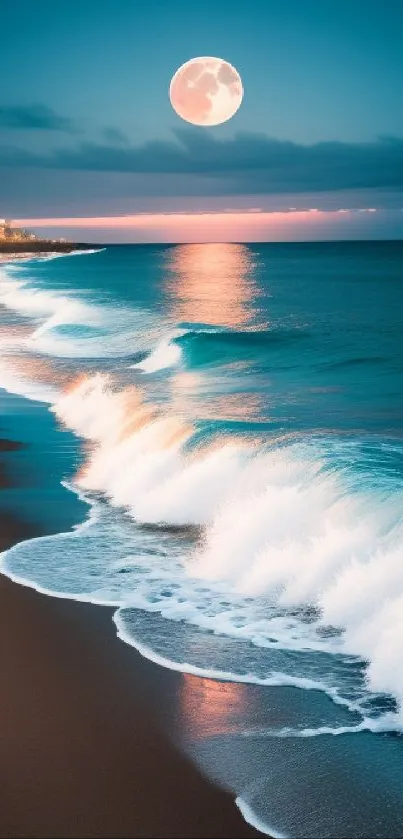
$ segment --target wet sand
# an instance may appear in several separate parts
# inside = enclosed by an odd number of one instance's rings
[[[8,453],[21,450],[26,447],[21,443],[17,442],[0,437],[0,489],[8,489],[14,485],[13,475],[3,462],[1,456],[2,453]],[[0,532],[0,542],[1,544],[2,535]],[[16,537],[18,541],[18,532]]]
[[[215,787],[172,745],[158,718],[158,705],[164,702],[161,686],[170,692],[183,676],[156,667],[116,638],[110,609],[51,598],[13,583],[0,574],[0,601],[2,677],[0,691],[0,734],[1,740],[0,785],[1,790],[0,837],[171,837],[250,837],[260,835],[244,822],[230,794]],[[20,539],[35,535],[35,530],[4,513],[0,518],[0,550]],[[154,671],[158,671],[158,702],[152,688]]]

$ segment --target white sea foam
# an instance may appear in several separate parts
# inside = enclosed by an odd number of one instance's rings
[[[343,628],[342,646],[346,652],[368,659],[368,682],[371,690],[390,692],[403,702],[403,680],[400,666],[403,635],[402,493],[377,493],[375,486],[365,493],[351,488],[343,478],[329,473],[314,455],[314,447],[284,446],[265,451],[250,445],[224,442],[212,449],[200,449],[190,454],[185,450],[193,431],[175,417],[148,414],[137,394],[116,391],[104,377],[84,380],[54,407],[58,416],[78,433],[98,443],[78,481],[85,489],[102,491],[116,504],[127,508],[136,519],[149,524],[205,526],[205,541],[185,562],[189,576],[224,585],[229,592],[252,597],[264,596],[287,610],[312,604],[319,610],[317,629],[330,625]]]
[[[86,322],[90,309],[82,302],[71,297],[31,286],[28,281],[11,279],[1,278],[0,287],[0,302],[8,308],[23,315],[35,318],[45,319],[46,329],[62,323]],[[43,332],[45,324],[37,328]]]
[[[154,373],[177,365],[180,361],[182,353],[179,345],[175,344],[171,338],[163,338],[157,345],[153,352],[143,360],[131,366],[135,369],[137,368],[145,373]]]
[[[294,649],[322,649],[329,647],[368,660],[367,683],[374,692],[390,692],[403,703],[403,678],[401,664],[403,633],[402,493],[372,486],[364,492],[346,482],[344,474],[326,471],[314,446],[288,445],[269,449],[244,442],[219,441],[215,446],[190,450],[194,429],[177,416],[162,413],[147,405],[136,388],[117,389],[111,377],[100,374],[83,378],[59,398],[54,390],[41,396],[54,404],[52,410],[65,425],[95,445],[76,483],[86,491],[102,491],[113,504],[123,507],[138,521],[155,525],[196,525],[204,528],[203,542],[181,563],[189,580],[202,580],[235,598],[266,598],[268,603],[283,610],[284,614],[272,617],[266,626],[243,609],[241,624],[233,623],[230,609],[194,610],[192,602],[156,603],[155,610],[174,620],[188,619],[206,629],[270,646],[270,636]],[[99,324],[100,310],[78,299],[33,287],[5,276],[0,283],[0,298],[8,307],[41,321],[33,338],[38,347],[57,325],[72,323]],[[0,371],[2,386],[33,398],[41,398],[37,387],[17,378],[5,368]],[[142,366],[147,373],[160,369],[168,347],[181,351],[175,344],[164,344],[164,338]],[[298,609],[310,605],[318,611],[309,628],[298,619]],[[328,626],[343,628],[343,636],[335,641],[325,633]],[[146,604],[147,596],[141,595],[132,605]]]
[[[84,358],[125,357],[141,351],[150,351],[159,341],[163,327],[152,313],[138,308],[123,308],[112,305],[100,305],[90,300],[83,299],[82,292],[66,294],[37,286],[29,279],[29,267],[18,264],[8,266],[0,271],[0,304],[25,317],[32,318],[37,325],[28,338],[20,343],[25,350],[61,358]],[[59,327],[70,327],[70,334],[60,334]]]
[[[62,254],[65,256],[82,256],[89,255],[102,252],[106,250],[106,248],[99,247],[99,248],[90,249],[82,250],[76,250],[72,251],[68,254]]]
[[[188,673],[195,676],[221,681],[237,682],[243,684],[252,684],[264,687],[291,687],[297,690],[314,691],[326,694],[334,704],[339,705],[353,711],[357,711],[357,704],[345,698],[339,694],[336,688],[330,686],[323,681],[274,671],[264,678],[260,678],[252,672],[240,674],[236,670],[228,671],[217,668],[200,667],[189,661],[182,662],[176,661],[158,653],[150,646],[143,643],[128,629],[126,619],[126,607],[123,607],[114,613],[114,621],[116,625],[118,637],[123,641],[134,648],[146,658],[153,662],[173,671]],[[392,729],[396,729],[396,715],[390,714],[390,719],[393,723]]]
[[[285,834],[279,832],[271,826],[269,826],[255,814],[252,807],[240,796],[239,796],[234,800],[246,823],[250,825],[263,834],[272,837],[272,839],[286,839]]]
[[[152,352],[143,360],[131,366],[132,368],[141,370],[145,373],[150,374],[169,368],[179,366],[183,357],[182,347],[175,340],[189,334],[211,334],[226,331],[217,327],[213,327],[206,324],[182,324],[176,329],[163,337],[156,345]]]
[[[259,729],[249,728],[241,734],[246,738],[262,738],[262,737],[283,739],[292,738],[300,738],[304,739],[325,736],[330,736],[335,737],[347,734],[353,734],[368,731],[374,733],[398,732],[402,729],[395,714],[387,713],[376,718],[365,717],[361,722],[355,725],[323,726],[300,728],[291,727]]]

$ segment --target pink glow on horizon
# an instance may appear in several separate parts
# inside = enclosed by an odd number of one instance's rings
[[[263,220],[274,225],[280,223],[291,223],[296,220],[313,222],[311,214],[315,212],[315,224],[319,217],[328,217],[334,215],[336,211],[307,210],[287,211],[274,211],[266,212],[257,208],[253,208],[243,211],[226,210],[222,212],[179,213],[181,212],[143,213],[121,216],[81,217],[65,217],[18,219],[13,221],[14,226],[49,227],[112,228],[118,229],[123,228],[154,227],[163,224],[169,225],[176,229],[182,225],[197,226],[203,221],[213,221],[214,225],[233,221],[237,223],[243,223],[253,226],[254,222],[253,216],[258,216],[259,225]]]
[[[133,234],[132,242],[193,242],[197,243],[209,241],[229,242],[250,241],[288,241],[299,237],[303,239],[325,235],[325,231],[329,232],[329,225],[339,227],[342,216],[346,219],[347,214],[339,214],[337,210],[328,211],[304,209],[306,210],[270,212],[253,208],[249,210],[235,211],[231,209],[220,212],[182,213],[171,212],[163,213],[139,213],[131,215],[117,216],[37,218],[27,218],[15,220],[13,224],[35,230],[42,228],[53,231],[58,236],[63,228],[68,230],[70,238],[80,234],[81,229],[92,233],[89,238],[95,242],[97,231],[110,231],[114,241],[118,241],[119,230],[127,243],[131,230]],[[104,232],[103,241],[109,240]]]

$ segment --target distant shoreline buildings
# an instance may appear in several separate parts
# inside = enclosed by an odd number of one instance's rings
[[[29,254],[41,254],[62,253],[66,254],[76,251],[85,251],[92,250],[94,245],[83,242],[79,243],[64,239],[48,239],[37,237],[34,233],[15,226],[10,218],[0,219],[0,261],[2,261],[3,255],[26,256]]]
[[[44,242],[49,243],[49,242],[56,243],[66,243],[66,239],[51,239],[53,240],[39,238],[33,233],[17,227],[13,227],[12,219],[1,219],[0,217],[0,244],[23,243],[40,243]]]
[[[29,232],[19,228],[13,228],[11,219],[0,219],[0,241],[9,242],[35,241],[36,237],[35,234]]]

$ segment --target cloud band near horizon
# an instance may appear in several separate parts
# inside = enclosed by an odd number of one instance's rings
[[[221,193],[242,195],[250,193],[280,194],[285,193],[352,190],[403,189],[403,139],[394,137],[381,138],[367,143],[322,142],[306,145],[272,138],[262,134],[242,133],[231,138],[219,139],[206,129],[175,129],[175,140],[149,141],[137,146],[122,142],[106,143],[83,142],[68,148],[56,148],[46,153],[41,153],[17,146],[0,145],[0,166],[23,169],[28,168],[54,169],[80,172],[117,173],[138,173],[152,175],[181,175],[213,179],[212,194],[216,180]]]

